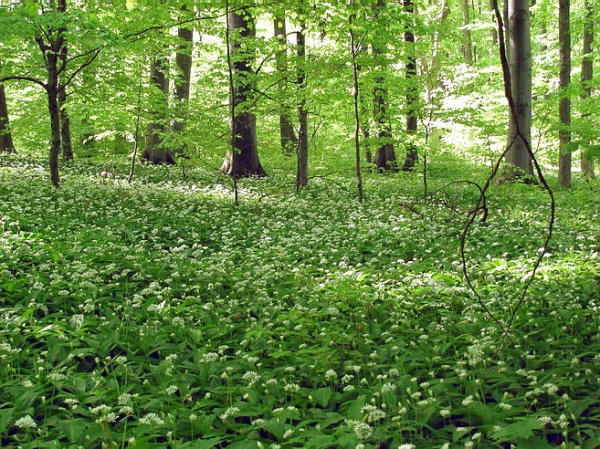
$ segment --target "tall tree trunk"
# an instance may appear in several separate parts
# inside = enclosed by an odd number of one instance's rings
[[[585,16],[583,42],[583,54],[581,66],[581,72],[580,81],[582,88],[581,99],[584,100],[591,97],[592,90],[591,83],[593,76],[593,60],[592,45],[594,38],[594,29],[593,8],[589,0],[585,0],[584,6]],[[595,178],[594,167],[594,160],[587,157],[582,151],[581,160],[581,169],[584,176],[591,178]],[[584,120],[590,117],[590,113],[586,111],[581,115]]]
[[[67,85],[62,85],[59,87],[58,98],[61,126],[61,146],[63,158],[66,161],[73,159],[73,151],[71,135],[70,119],[66,105],[67,101]],[[68,47],[66,43],[63,43],[60,54],[60,58],[63,64],[67,61],[68,55]]]
[[[531,77],[532,73],[531,58],[530,23],[529,0],[508,0],[508,20],[507,31],[509,64],[511,77],[512,93],[515,106],[516,117],[512,117],[512,110],[510,115],[508,137],[508,149],[505,160],[508,165],[505,178],[528,176],[533,174],[531,157],[527,149],[531,142],[532,98]]]
[[[494,46],[498,45],[498,32],[496,27],[492,27],[490,31],[491,39],[492,39],[492,43]],[[489,0],[490,11],[491,9],[493,12],[493,0]],[[495,18],[495,17],[493,13],[492,14],[492,19],[494,22]]]
[[[178,37],[180,41],[176,54],[176,59],[175,61],[179,71],[179,76],[175,82],[175,96],[177,100],[176,111],[176,119],[172,122],[171,131],[176,134],[180,140],[178,146],[173,151],[176,153],[185,153],[185,146],[181,141],[182,135],[185,128],[188,114],[188,105],[190,97],[190,85],[192,66],[193,29],[181,26],[178,29]],[[187,8],[184,4],[181,11],[187,11]]]
[[[572,155],[571,151],[564,151],[565,146],[571,141],[571,110],[570,99],[568,89],[570,85],[571,71],[571,50],[570,27],[570,0],[559,0],[559,85],[561,92],[561,97],[559,105],[559,114],[560,120],[559,139],[560,147],[559,156],[559,171],[558,175],[560,187],[571,187],[571,163]]]
[[[254,20],[248,7],[243,7],[233,11],[228,11],[228,21],[230,28],[228,32],[232,37],[229,50],[233,63],[233,86],[230,98],[230,107],[232,111],[233,121],[232,125],[233,147],[235,151],[228,150],[220,170],[222,173],[237,177],[246,176],[267,176],[259,160],[256,130],[256,116],[247,110],[248,106],[246,102],[251,99],[254,72],[251,67],[255,57],[252,43],[247,43],[255,38]]]
[[[61,147],[61,135],[60,112],[60,107],[58,99],[58,90],[59,86],[58,81],[57,54],[49,50],[46,54],[46,60],[48,76],[48,82],[46,86],[47,97],[51,128],[51,145],[49,159],[49,165],[52,185],[57,188],[60,186],[59,163],[59,158]]]
[[[10,128],[9,118],[6,95],[5,90],[4,84],[0,83],[0,153],[11,153],[15,152],[15,149]]]
[[[387,33],[385,30],[385,21],[380,21],[380,15],[386,9],[386,4],[385,0],[378,0],[374,8],[374,21],[380,25],[381,32],[374,39],[371,46],[376,63],[377,69],[380,73],[376,77],[373,89],[373,114],[376,127],[378,142],[374,162],[380,171],[397,171],[397,166],[396,157],[392,140],[391,118],[390,117],[388,99],[388,92],[385,86],[385,79],[383,75],[386,71],[387,67],[386,55],[387,51],[387,45],[377,39],[386,39]]]
[[[297,189],[306,186],[308,182],[308,115],[306,107],[306,78],[305,67],[306,45],[304,31],[304,21],[302,21],[301,30],[296,33],[297,41],[297,57],[298,61],[297,82],[300,98],[298,106],[298,116],[299,124],[297,164]]]
[[[361,166],[361,160],[360,137],[361,123],[359,110],[360,106],[360,94],[359,71],[357,57],[360,45],[361,44],[357,43],[354,29],[355,13],[351,11],[349,18],[349,23],[350,47],[352,62],[353,87],[352,91],[354,120],[354,137],[355,159],[355,165],[357,181],[357,190],[359,203],[363,202],[364,196],[362,175]],[[354,0],[348,1],[350,7],[354,8]]]
[[[473,52],[473,46],[471,33],[470,28],[471,23],[470,18],[470,9],[469,0],[461,0],[462,11],[463,19],[463,50],[464,60],[467,64],[471,65],[474,61]]]
[[[280,127],[280,141],[283,154],[287,155],[291,155],[298,144],[298,139],[295,133],[286,102],[287,80],[288,63],[287,62],[287,42],[286,19],[284,11],[278,11],[275,15],[273,21],[274,29],[274,33],[277,45],[275,56],[276,70],[281,78],[277,85],[280,105],[279,121]]]
[[[160,58],[156,58],[152,65],[151,74],[151,83],[159,91],[156,92],[158,101],[153,101],[152,111],[150,111],[152,119],[147,128],[145,149],[142,158],[148,161],[154,165],[165,164],[174,164],[175,162],[170,150],[163,143],[162,136],[166,131],[166,111],[168,107],[168,102],[169,82],[164,71],[165,64],[164,60]]]
[[[433,47],[430,74],[430,84],[431,90],[439,85],[439,80],[438,78],[441,66],[441,59],[440,50],[441,36],[442,32],[437,28],[434,33],[433,42]],[[442,28],[450,14],[450,8],[448,4],[448,0],[441,0],[440,10],[437,22],[440,28]]]
[[[413,20],[414,9],[413,0],[404,0],[404,8],[408,16],[404,38],[407,48],[406,77],[407,82],[406,107],[406,129],[409,140],[406,150],[406,158],[404,163],[403,170],[411,170],[415,168],[418,160],[418,154],[416,146],[412,140],[417,130],[417,119],[419,90],[417,82],[417,71],[414,28],[414,18]]]

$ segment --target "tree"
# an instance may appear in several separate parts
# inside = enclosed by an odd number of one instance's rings
[[[299,123],[297,165],[297,189],[308,185],[308,114],[306,104],[306,79],[305,66],[306,52],[305,29],[305,24],[303,19],[301,19],[301,29],[296,33],[297,41],[297,62],[298,66],[297,73],[297,83],[300,97],[298,105],[298,119]],[[299,14],[303,15],[303,11]]]
[[[175,97],[177,101],[176,108],[176,119],[172,122],[171,131],[176,134],[180,139],[178,146],[174,150],[175,153],[183,153],[185,145],[181,141],[181,136],[186,126],[188,110],[188,105],[190,97],[190,85],[192,65],[193,29],[186,25],[180,25],[177,30],[179,41],[176,54],[175,62],[178,69],[178,76],[175,81]],[[184,4],[181,8],[182,13],[187,11],[187,6]]]
[[[571,141],[571,133],[570,129],[571,121],[571,110],[570,99],[568,90],[570,85],[571,71],[571,50],[570,27],[570,0],[559,0],[559,85],[561,92],[559,107],[560,128],[559,131],[559,169],[558,176],[560,187],[571,187],[571,152],[568,148],[568,145]]]
[[[581,99],[584,100],[591,98],[592,88],[591,84],[593,77],[593,60],[592,45],[594,37],[594,29],[593,8],[591,2],[585,0],[584,9],[585,13],[583,43],[583,54],[581,66],[580,84],[582,88]],[[594,160],[586,155],[582,150],[581,161],[581,169],[584,176],[595,178],[594,167]],[[588,109],[582,115],[583,120],[590,118],[591,114]]]
[[[532,76],[531,56],[530,23],[529,0],[508,0],[508,9],[507,13],[508,21],[505,25],[507,29],[506,38],[508,42],[507,49],[511,80],[511,93],[514,103],[515,117],[511,109],[510,113],[507,149],[505,160],[508,165],[505,175],[505,179],[516,177],[531,176],[533,173],[531,156],[529,152],[531,140],[532,98],[531,76]]]
[[[175,162],[171,153],[163,140],[163,135],[166,131],[166,113],[168,105],[169,81],[165,73],[165,60],[157,56],[152,65],[151,72],[151,85],[155,87],[154,96],[150,113],[151,117],[151,121],[148,125],[146,135],[146,142],[144,151],[142,158],[155,165],[164,164],[174,164]]]
[[[10,128],[9,121],[9,117],[5,89],[4,85],[0,82],[0,153],[10,153],[15,152],[15,149]]]
[[[58,92],[58,98],[60,118],[61,134],[61,148],[64,161],[65,160],[73,160],[73,150],[71,136],[70,117],[67,108],[67,86],[65,86]],[[62,46],[61,53],[61,58],[64,62],[68,57],[68,47],[66,43]]]
[[[374,162],[379,170],[392,171],[397,171],[397,166],[396,157],[392,140],[392,132],[388,101],[388,91],[385,85],[385,78],[382,74],[386,72],[387,66],[387,46],[385,42],[381,40],[381,36],[387,36],[385,29],[385,21],[380,19],[382,12],[385,11],[386,5],[385,0],[378,0],[374,7],[374,21],[378,26],[378,31],[377,35],[373,41],[371,47],[378,73],[375,79],[375,84],[373,88],[373,113],[376,129],[378,141]]]
[[[59,95],[69,85],[76,75],[92,63],[99,54],[99,48],[95,47],[74,56],[66,57],[63,48],[66,44],[67,25],[71,18],[67,13],[67,0],[59,0],[50,2],[39,9],[37,7],[32,8],[27,4],[23,4],[13,11],[10,24],[4,24],[12,32],[17,32],[27,33],[28,38],[32,40],[40,51],[46,76],[45,81],[34,76],[16,75],[10,75],[0,78],[0,83],[10,80],[23,80],[35,83],[45,90],[50,121],[51,135],[51,142],[49,156],[50,179],[55,188],[60,186],[59,163],[59,157],[61,150],[61,124]],[[68,72],[68,66],[75,61],[79,62],[77,68]]]
[[[231,56],[232,72],[230,99],[232,142],[232,150],[228,150],[220,170],[224,174],[240,177],[245,176],[267,176],[259,160],[256,130],[256,115],[249,110],[251,101],[255,74],[252,68],[255,56],[254,42],[255,34],[254,20],[249,7],[243,6],[235,10],[227,11],[229,28],[227,32],[230,37],[228,52]]]
[[[417,81],[417,62],[415,46],[415,36],[413,31],[414,25],[414,20],[412,17],[414,14],[414,7],[413,0],[404,0],[404,9],[408,17],[404,37],[407,47],[407,59],[405,68],[407,85],[406,96],[406,129],[409,139],[406,151],[406,156],[403,168],[405,171],[414,169],[418,160],[418,154],[417,149],[412,139],[416,133],[418,124],[417,119],[419,92]]]
[[[276,41],[275,62],[277,74],[280,78],[277,84],[279,97],[281,100],[279,117],[280,137],[281,146],[283,154],[290,155],[297,146],[298,142],[286,103],[288,61],[287,63],[287,42],[286,19],[284,10],[278,10],[273,17],[274,33]]]
[[[472,41],[471,30],[470,7],[469,0],[461,0],[462,13],[463,17],[463,49],[464,61],[468,64],[473,64],[474,60],[473,45]]]

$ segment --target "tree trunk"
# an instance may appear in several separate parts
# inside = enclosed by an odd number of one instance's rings
[[[385,30],[385,22],[380,21],[380,14],[386,8],[386,4],[385,0],[378,0],[376,5],[374,5],[374,21],[380,25],[381,32],[375,37],[371,47],[376,63],[377,69],[380,73],[375,79],[375,85],[373,89],[373,115],[377,133],[378,142],[374,161],[379,171],[397,171],[397,165],[392,136],[391,121],[389,112],[388,97],[388,92],[385,86],[385,79],[382,73],[386,72],[387,66],[386,55],[388,46],[377,39],[386,39],[387,33]]]
[[[46,86],[47,97],[51,128],[51,145],[49,157],[49,165],[52,185],[57,188],[60,186],[59,163],[59,158],[61,147],[61,135],[60,108],[58,98],[58,83],[57,54],[49,50],[46,55],[48,78],[48,83]]]
[[[467,64],[472,65],[474,61],[473,54],[473,47],[471,34],[470,27],[471,24],[470,19],[470,9],[469,0],[461,0],[462,11],[463,19],[463,51],[464,59]]]
[[[403,170],[407,171],[415,168],[418,161],[418,152],[413,140],[417,130],[417,118],[419,89],[417,83],[417,72],[415,44],[415,36],[413,32],[414,25],[414,21],[412,17],[414,13],[414,6],[412,0],[404,0],[404,8],[408,16],[407,21],[404,39],[407,47],[406,78],[407,82],[406,107],[406,129],[409,140],[406,151],[406,158],[404,163]]]
[[[230,107],[232,111],[233,121],[232,125],[233,147],[235,151],[228,150],[220,170],[221,173],[237,177],[252,176],[267,176],[259,160],[256,130],[256,116],[248,110],[247,102],[251,99],[254,73],[251,67],[255,57],[251,42],[248,46],[248,41],[253,40],[255,36],[254,20],[248,8],[240,8],[234,11],[228,11],[229,32],[232,37],[229,50],[233,63],[233,80],[232,93],[230,97]]]
[[[515,106],[516,118],[511,115],[509,123],[508,140],[509,147],[505,159],[508,165],[505,177],[509,179],[515,177],[531,176],[533,174],[531,157],[527,149],[531,142],[532,99],[531,80],[532,71],[531,60],[530,23],[529,0],[508,0],[508,20],[507,31],[509,64],[511,77],[512,95]]]
[[[354,121],[354,137],[355,159],[355,164],[357,183],[358,202],[362,204],[364,197],[363,184],[361,168],[361,160],[360,137],[361,123],[359,111],[360,103],[360,93],[359,72],[357,59],[357,55],[360,44],[357,44],[354,28],[355,13],[351,13],[349,17],[350,48],[352,61],[353,88],[352,90]],[[354,7],[354,0],[349,0],[349,6]]]
[[[559,186],[567,188],[571,186],[571,166],[572,152],[564,150],[565,146],[571,141],[571,115],[570,98],[568,93],[568,89],[570,85],[571,59],[570,16],[570,0],[559,0],[559,85],[561,92],[561,97],[559,105],[560,128],[559,131],[559,171],[558,175],[559,181]]]
[[[277,43],[277,48],[275,54],[276,71],[281,78],[277,85],[280,101],[280,112],[279,116],[280,128],[280,141],[283,154],[287,155],[291,155],[298,144],[298,139],[295,134],[294,128],[285,103],[287,97],[286,92],[288,64],[287,63],[287,44],[286,19],[284,13],[280,12],[274,16],[274,32]]]
[[[187,28],[180,26],[178,29],[178,35],[180,42],[176,56],[176,64],[179,70],[179,77],[175,82],[175,96],[177,100],[176,111],[176,118],[173,122],[171,129],[177,136],[180,140],[178,146],[173,151],[176,153],[184,153],[185,146],[181,140],[183,132],[185,128],[188,114],[188,105],[190,97],[190,85],[192,64],[193,31],[191,28]],[[182,11],[188,10],[184,4]]]
[[[142,158],[148,161],[154,165],[165,164],[174,164],[175,162],[170,151],[163,143],[162,136],[166,131],[166,111],[168,107],[168,101],[169,83],[164,71],[164,62],[161,58],[157,58],[152,65],[151,74],[151,84],[157,88],[158,101],[153,101],[153,105],[151,113],[152,119],[147,128],[145,149]]]
[[[308,182],[308,127],[307,123],[308,115],[306,108],[306,100],[305,96],[306,84],[305,63],[306,47],[304,31],[304,23],[302,23],[301,30],[296,33],[297,41],[298,70],[297,75],[297,84],[300,95],[300,99],[298,107],[299,133],[298,137],[297,189],[306,186]]]
[[[9,117],[6,97],[4,84],[0,83],[0,153],[11,153],[15,152],[15,149],[10,128]]]
[[[583,42],[583,56],[581,66],[581,72],[580,81],[582,88],[581,99],[585,100],[591,97],[592,89],[591,83],[593,76],[593,59],[592,46],[594,34],[593,7],[589,0],[585,0],[584,6],[585,16]],[[584,176],[591,178],[595,178],[594,167],[594,159],[586,157],[585,153],[582,151],[581,160],[581,170]],[[582,114],[582,119],[587,120],[591,114],[587,111]]]
[[[73,159],[73,150],[71,136],[70,120],[66,105],[67,101],[67,86],[64,85],[59,86],[58,97],[59,110],[61,125],[61,145],[63,160],[67,161]],[[61,50],[60,57],[62,61],[66,61],[68,57],[68,48],[66,43],[63,43]]]

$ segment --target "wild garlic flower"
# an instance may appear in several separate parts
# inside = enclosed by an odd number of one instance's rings
[[[240,410],[238,407],[232,406],[226,409],[223,414],[220,415],[219,418],[224,421],[225,420],[239,412]]]
[[[36,423],[30,415],[25,415],[25,416],[15,421],[15,426],[16,426],[23,429],[35,429],[38,427]]]
[[[139,419],[140,424],[154,425],[152,424],[159,425],[163,425],[165,421],[161,418],[155,413],[148,413],[143,417]]]
[[[334,381],[338,376],[336,372],[332,369],[330,369],[326,371],[325,376],[326,380],[330,381]]]

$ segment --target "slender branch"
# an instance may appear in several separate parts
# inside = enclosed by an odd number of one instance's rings
[[[540,182],[550,198],[550,216],[547,231],[542,250],[538,256],[531,271],[531,275],[525,284],[518,301],[511,313],[506,326],[502,325],[485,304],[471,281],[467,265],[465,250],[468,231],[474,222],[477,212],[485,203],[485,195],[497,173],[501,163],[514,141],[509,143],[498,159],[482,190],[480,197],[475,208],[465,226],[460,238],[460,250],[463,274],[471,292],[476,296],[478,302],[501,330],[503,335],[502,340],[497,351],[503,346],[505,338],[511,339],[509,334],[513,327],[517,313],[524,302],[529,289],[541,264],[552,237],[555,218],[555,200],[554,195],[545,178],[533,151],[529,140],[524,134],[519,125],[517,118],[517,112],[512,91],[511,75],[506,52],[504,29],[504,24],[497,0],[492,0],[492,6],[496,17],[498,32],[499,50],[503,74],[505,94],[515,126],[515,137],[521,138],[534,166]]]

